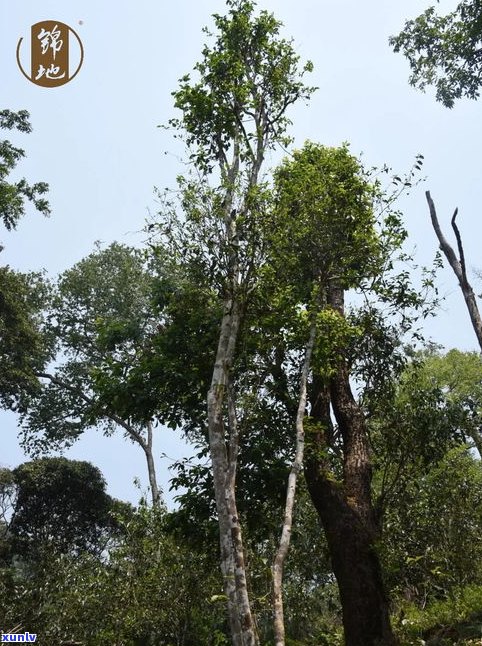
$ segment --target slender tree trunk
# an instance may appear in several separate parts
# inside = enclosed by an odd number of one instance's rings
[[[142,447],[144,451],[146,458],[151,493],[152,503],[153,507],[159,507],[161,500],[161,493],[157,481],[155,463],[152,450],[153,440],[153,431],[152,422],[147,422],[147,442]]]
[[[440,248],[446,257],[459,282],[460,287],[468,310],[472,325],[482,352],[482,319],[478,307],[474,291],[467,278],[464,253],[461,236],[456,223],[456,217],[458,213],[458,209],[455,210],[451,223],[456,237],[459,254],[458,259],[452,247],[447,240],[444,235],[439,224],[435,207],[429,191],[426,191],[426,197],[429,207],[433,227],[440,244]]]
[[[273,574],[273,601],[275,646],[285,646],[285,638],[284,613],[282,589],[284,563],[290,546],[291,535],[297,480],[303,464],[305,438],[303,422],[306,410],[307,392],[307,382],[311,364],[311,360],[316,334],[316,326],[312,322],[309,340],[306,347],[304,361],[300,381],[300,390],[299,401],[296,419],[296,444],[295,457],[291,469],[288,480],[283,527],[278,549],[274,559],[272,570]]]
[[[240,314],[239,303],[234,299],[226,299],[212,380],[207,399],[209,440],[212,465],[214,486],[220,533],[221,563],[225,593],[228,600],[228,609],[232,640],[235,646],[255,646],[259,643],[249,601],[241,529],[237,511],[235,491],[236,460],[238,448],[237,426],[233,414],[233,403],[228,392],[230,387],[229,378],[240,322]],[[226,444],[224,414],[226,399],[228,399],[230,430],[229,445],[229,455]]]
[[[341,599],[346,646],[392,646],[397,643],[390,625],[388,598],[385,591],[379,559],[376,549],[379,533],[371,498],[371,485],[372,471],[365,418],[360,407],[354,399],[349,380],[349,371],[346,362],[342,358],[328,387],[315,378],[313,385],[311,417],[317,422],[317,430],[310,437],[310,445],[305,464],[305,473],[310,495],[324,527]],[[333,434],[330,412],[330,402],[333,408],[343,446],[343,480],[338,482],[331,472],[325,453],[332,443]],[[344,316],[343,290],[339,288],[330,288],[328,298],[329,305]]]

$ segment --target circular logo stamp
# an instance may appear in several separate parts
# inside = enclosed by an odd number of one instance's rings
[[[63,85],[72,80],[78,73],[83,63],[84,51],[81,40],[76,32],[66,24],[58,21],[48,20],[32,25],[30,35],[30,75],[25,71],[25,67],[22,63],[22,55],[28,47],[23,37],[19,39],[16,52],[18,66],[26,78],[34,84],[44,87],[55,87]]]

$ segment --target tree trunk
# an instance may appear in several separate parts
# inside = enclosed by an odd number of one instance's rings
[[[315,378],[311,395],[311,416],[317,424],[316,431],[312,433],[305,463],[305,473],[309,492],[324,528],[341,599],[346,646],[391,646],[397,643],[390,626],[388,597],[385,592],[380,564],[376,548],[378,530],[371,499],[371,466],[366,425],[363,412],[353,397],[349,380],[349,372],[346,362],[342,358],[328,387]],[[333,408],[342,442],[343,452],[343,482],[338,482],[331,472],[327,458],[327,450],[332,442],[333,433],[330,415],[330,401]],[[331,306],[343,316],[343,289],[330,289],[328,301]]]
[[[309,340],[306,346],[305,357],[300,380],[300,391],[296,422],[296,446],[295,457],[289,474],[283,526],[279,545],[272,568],[273,576],[273,601],[275,646],[285,646],[285,638],[284,615],[282,589],[284,563],[290,546],[293,513],[298,475],[303,465],[304,447],[305,441],[303,420],[306,412],[307,390],[307,382],[311,364],[311,359],[315,341],[316,331],[316,325],[312,322]]]
[[[250,607],[246,578],[241,529],[237,512],[235,493],[236,460],[238,447],[237,428],[230,412],[229,456],[226,444],[224,418],[225,395],[230,387],[229,377],[240,321],[239,305],[235,299],[226,299],[211,385],[208,394],[208,428],[214,487],[220,534],[221,562],[225,594],[228,601],[228,610],[232,641],[235,646],[255,646],[259,643]],[[228,401],[229,408],[233,403]]]
[[[390,646],[397,644],[390,627],[388,604],[384,589],[378,556],[375,550],[373,536],[365,527],[356,511],[348,504],[342,485],[331,479],[328,472],[314,458],[309,459],[306,470],[306,477],[311,498],[323,525],[328,543],[333,569],[338,585],[342,607],[345,642],[346,646]],[[324,443],[313,443],[313,449],[321,449]]]
[[[396,643],[390,625],[388,599],[385,592],[380,564],[376,548],[379,533],[371,500],[371,467],[364,416],[352,394],[345,368],[340,368],[331,385],[331,399],[338,425],[344,441],[344,485],[343,492],[337,489],[338,497],[333,497],[332,491],[327,501],[331,519],[326,522],[327,539],[331,547],[333,565],[339,586],[343,612],[346,646],[380,644],[387,645]]]
[[[147,442],[142,447],[145,453],[147,465],[149,481],[150,485],[152,502],[153,507],[159,507],[161,502],[161,493],[158,485],[152,449],[153,439],[153,433],[152,422],[147,422]]]

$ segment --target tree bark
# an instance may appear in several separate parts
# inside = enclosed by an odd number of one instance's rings
[[[278,549],[274,559],[272,570],[273,574],[273,602],[275,646],[285,646],[285,639],[284,614],[282,588],[284,563],[289,550],[291,535],[293,514],[298,476],[303,466],[303,462],[305,438],[303,422],[306,410],[307,392],[307,382],[311,364],[311,360],[316,334],[316,324],[312,323],[308,342],[306,347],[304,361],[300,381],[300,391],[296,422],[296,444],[295,457],[291,469],[288,480],[283,527]]]
[[[230,373],[240,322],[240,305],[234,297],[225,300],[222,322],[211,384],[207,397],[209,441],[216,503],[220,533],[221,566],[224,582],[224,588],[228,603],[228,610],[232,641],[235,646],[255,646],[259,643],[250,605],[247,586],[241,528],[237,511],[235,492],[236,462],[238,447],[237,427],[233,413],[233,403],[228,393],[228,401],[230,429],[229,440],[229,455],[226,443],[224,417],[224,410],[226,395],[230,387]]]
[[[388,600],[384,587],[380,563],[376,548],[379,533],[371,498],[371,483],[372,473],[367,432],[363,411],[354,399],[349,380],[349,370],[345,360],[341,359],[329,384],[323,384],[320,378],[313,379],[311,398],[311,415],[317,428],[311,435],[305,463],[305,474],[310,495],[324,528],[341,599],[346,646],[392,646],[397,643],[390,625]],[[330,402],[334,412],[343,447],[343,481],[337,481],[330,469],[327,456],[333,437],[333,432],[330,414]],[[329,289],[328,304],[344,316],[343,292],[342,288]]]
[[[478,307],[474,291],[467,278],[466,271],[464,252],[460,233],[456,224],[456,217],[458,213],[458,209],[455,210],[451,223],[456,237],[459,254],[458,259],[452,247],[444,236],[439,223],[434,203],[432,199],[429,191],[426,191],[426,198],[428,203],[433,227],[439,241],[441,249],[448,261],[458,280],[468,310],[472,325],[482,353],[482,319]]]
[[[145,453],[147,465],[149,481],[150,485],[152,502],[153,507],[159,507],[161,502],[161,493],[157,481],[155,463],[152,450],[153,440],[153,430],[152,423],[150,420],[147,424],[147,442],[142,447]]]

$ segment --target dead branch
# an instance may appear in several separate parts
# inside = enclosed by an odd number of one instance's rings
[[[432,199],[429,191],[426,191],[426,197],[429,207],[432,224],[440,244],[440,248],[446,257],[459,282],[460,287],[465,300],[475,334],[482,352],[482,321],[473,289],[467,278],[466,269],[465,257],[461,235],[456,223],[456,219],[459,209],[455,209],[451,222],[456,237],[459,256],[458,259],[454,250],[443,234],[438,219],[434,203]]]

